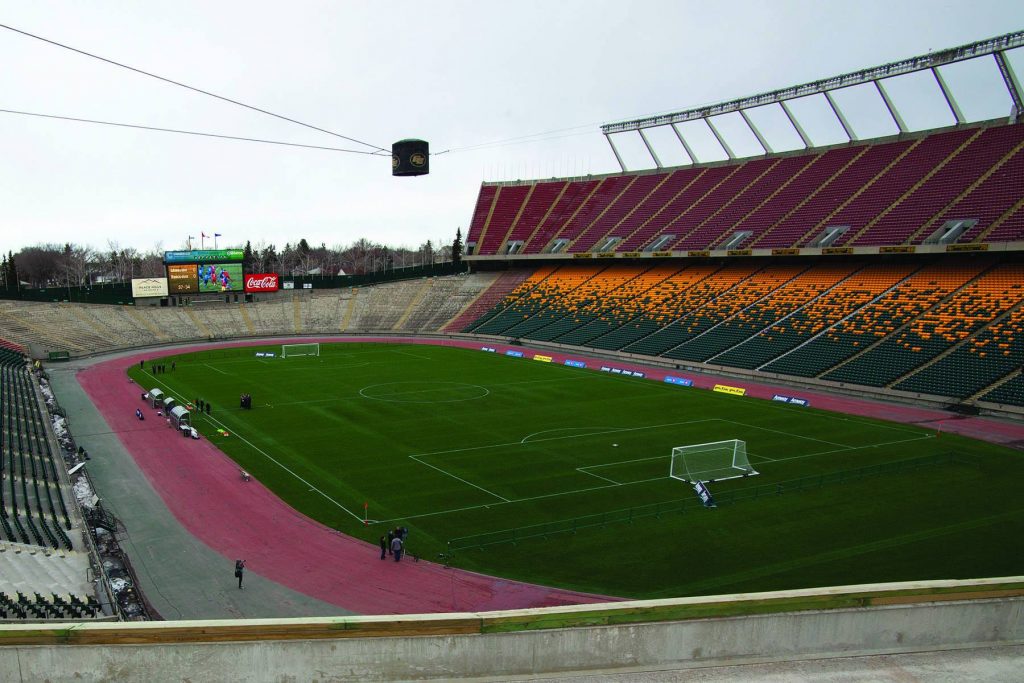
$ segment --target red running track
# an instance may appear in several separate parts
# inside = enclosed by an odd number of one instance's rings
[[[102,362],[78,372],[77,380],[183,528],[228,559],[245,556],[255,573],[302,593],[359,614],[394,614],[499,610],[608,601],[616,598],[561,590],[480,575],[427,562],[380,562],[377,546],[341,534],[294,511],[257,481],[241,484],[238,466],[207,440],[182,439],[170,431],[163,421],[150,420],[142,430],[134,413],[140,402],[140,388],[126,378],[126,370],[140,361],[183,352],[180,348],[146,352]],[[675,371],[552,351],[535,352],[521,347],[487,344],[499,354],[511,349],[525,352],[527,359],[540,352],[557,364],[569,359],[586,362],[591,369],[607,366],[643,372],[648,379],[662,381],[669,374],[692,379],[695,387],[711,389],[718,382],[745,388],[749,396],[767,399],[778,393],[806,398],[816,407],[856,415],[920,424],[999,443],[1024,442],[1024,425],[974,417],[953,417],[943,411],[898,405]],[[480,349],[481,342],[377,337],[326,337],[302,341],[422,343]],[[255,344],[251,341],[189,347],[187,351]],[[263,340],[258,344],[275,344],[285,340]]]

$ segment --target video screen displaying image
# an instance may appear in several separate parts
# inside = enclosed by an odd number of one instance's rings
[[[222,292],[243,291],[243,272],[241,263],[221,263],[219,264],[200,264],[192,267],[196,269],[198,280],[198,289],[200,293],[213,292]]]
[[[198,292],[197,267],[194,265],[167,265],[168,289],[170,294],[190,294]]]

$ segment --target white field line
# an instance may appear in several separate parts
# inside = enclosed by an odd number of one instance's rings
[[[619,485],[622,483],[617,481],[592,472],[589,472],[587,467],[577,467],[576,471],[607,481],[613,484]]]
[[[499,495],[449,472],[441,468],[421,460],[414,456],[410,456],[411,459],[421,464],[431,468],[443,474],[497,498],[507,503],[509,499]]]
[[[392,518],[385,520],[379,520],[380,523],[388,523],[412,519],[416,519],[466,511],[480,509],[492,508],[497,506],[571,495],[635,484],[642,484],[664,480],[668,477],[657,477],[648,479],[622,483],[610,484],[574,490],[566,492],[561,492],[509,500],[505,502],[486,504],[481,504],[406,516]]]
[[[505,503],[498,503],[487,505],[483,504],[394,518],[381,521],[385,523],[400,521],[404,519],[414,519],[492,507],[496,505],[501,505],[532,501],[533,500],[572,495],[621,486],[647,483],[663,480],[667,477],[657,477],[648,479],[630,482],[616,482],[605,485],[550,494],[509,500]],[[935,438],[934,434],[926,434],[916,437],[860,446],[847,446],[835,449],[785,458],[770,459],[766,456],[754,456],[774,462],[781,462],[818,456],[859,450],[927,439]],[[605,478],[584,470],[618,464],[625,464],[655,459],[660,459],[661,456],[622,461],[600,465],[585,466],[575,469],[600,478]]]
[[[432,358],[415,354],[410,352],[399,350],[391,349],[392,353],[399,354],[415,358],[429,361],[433,360]]]
[[[898,444],[903,443],[936,438],[934,434],[926,434],[916,437],[896,440],[860,446],[853,446],[842,448],[818,452],[802,455],[776,459],[774,462],[783,462],[823,455],[832,454]]]
[[[560,432],[594,429],[593,427],[580,427],[576,428],[572,427],[562,427],[564,428],[559,428],[544,430],[527,435],[519,442],[522,444],[526,444],[532,437],[544,434]],[[632,428],[608,428],[614,431],[624,431]]]
[[[529,444],[544,442],[578,438],[630,431],[638,431],[706,422],[719,420],[717,418],[695,420],[630,428],[619,428],[588,433],[544,438],[529,442]],[[446,450],[421,453],[408,456],[417,458],[435,455],[440,455],[511,446],[524,445],[522,441],[516,441]]]
[[[803,439],[845,448],[856,448],[849,445],[801,435],[780,430],[744,423],[726,418],[720,418],[722,421],[745,427],[767,431],[795,438]]]
[[[202,364],[214,371],[227,376],[231,376],[227,373],[207,363]]]
[[[321,490],[276,459],[243,437],[233,430],[232,433],[237,438],[254,450],[259,453],[272,462],[317,493],[331,503],[351,516],[359,522],[363,522],[362,518],[329,496]],[[206,419],[225,428],[224,423],[207,415],[203,415]],[[175,394],[168,385],[159,380],[156,380],[165,386],[168,394]],[[184,400],[184,396],[178,395],[179,399]]]

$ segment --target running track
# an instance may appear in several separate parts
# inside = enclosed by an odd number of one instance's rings
[[[237,465],[205,439],[183,439],[171,432],[163,421],[149,420],[141,431],[134,413],[140,402],[140,390],[124,373],[137,362],[183,352],[177,348],[150,351],[100,362],[77,373],[79,383],[180,524],[192,534],[227,559],[245,556],[253,572],[304,594],[360,614],[392,614],[484,611],[599,602],[617,599],[498,579],[422,561],[380,562],[378,547],[342,534],[296,513],[257,481],[241,482]],[[586,355],[541,351],[558,364],[569,358],[586,362],[591,369],[603,365],[644,372],[647,378],[661,382],[668,373],[693,379],[695,387],[709,389],[719,382],[746,388],[748,396],[767,399],[778,393],[806,398],[816,407],[850,414],[917,424],[999,443],[1024,443],[1024,425],[982,418],[953,416],[942,411],[819,393],[591,358]],[[422,343],[480,349],[482,342],[475,341],[369,337],[326,337],[301,341]],[[281,339],[197,345],[186,350],[281,343]],[[514,348],[533,356],[526,348],[486,343],[498,353]]]

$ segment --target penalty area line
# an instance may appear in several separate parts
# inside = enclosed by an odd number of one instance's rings
[[[421,464],[431,468],[443,474],[497,498],[506,503],[511,501],[506,498],[455,475],[443,469],[421,460],[415,455],[410,455],[409,458]]]

